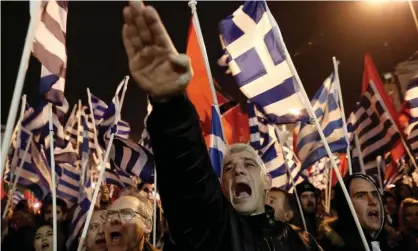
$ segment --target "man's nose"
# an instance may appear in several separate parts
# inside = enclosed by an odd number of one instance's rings
[[[99,224],[98,229],[98,234],[104,234],[104,224]]]
[[[236,165],[234,169],[235,176],[236,175],[243,175],[245,172],[245,168],[241,165]]]
[[[121,219],[118,217],[114,217],[116,218],[113,218],[108,222],[112,225],[120,225],[121,223]]]
[[[374,195],[370,194],[368,196],[368,204],[371,205],[377,205],[378,203],[377,198],[374,197]]]

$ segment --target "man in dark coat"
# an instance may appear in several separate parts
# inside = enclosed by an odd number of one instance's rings
[[[257,153],[249,145],[242,144],[233,146],[227,150],[224,156],[221,183],[212,168],[200,127],[198,116],[194,107],[185,95],[185,90],[192,74],[189,59],[186,55],[179,54],[174,47],[156,11],[150,6],[145,7],[142,2],[132,2],[124,10],[125,24],[123,30],[123,38],[132,77],[139,87],[148,93],[154,107],[147,121],[147,127],[149,131],[157,169],[159,190],[164,211],[170,226],[170,230],[179,249],[184,250],[248,251],[259,250],[302,251],[307,249],[298,235],[288,224],[274,220],[274,210],[264,204],[266,191],[270,188],[271,182],[264,165]]]
[[[319,225],[322,220],[322,218],[318,216],[317,212],[318,204],[321,203],[316,194],[317,192],[315,187],[309,181],[304,181],[296,186],[297,195],[296,193],[295,196],[298,196],[300,200],[304,217],[306,222],[307,230],[312,236],[317,237],[317,229]]]
[[[346,186],[361,226],[365,235],[370,251],[378,250],[383,251],[389,250],[386,234],[383,230],[384,222],[384,211],[382,197],[373,181],[369,176],[358,173],[347,177],[344,182]],[[364,246],[362,242],[346,200],[342,191],[341,186],[337,186],[334,199],[338,216],[338,218],[325,219],[320,227],[320,235],[323,235],[318,240],[325,251],[361,251],[365,250]]]

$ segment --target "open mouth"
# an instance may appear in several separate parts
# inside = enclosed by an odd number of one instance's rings
[[[45,242],[43,242],[41,246],[42,251],[43,250],[47,250],[50,246],[49,243]]]
[[[234,194],[236,198],[240,199],[243,198],[247,198],[251,196],[252,192],[251,188],[248,184],[240,182],[238,183],[236,183],[234,190]]]
[[[111,232],[110,234],[111,240],[111,242],[116,244],[121,242],[123,235],[119,232],[113,231],[115,232]]]
[[[373,219],[379,219],[379,212],[377,210],[373,210],[368,212],[368,217],[372,218]]]
[[[103,238],[99,238],[95,240],[95,244],[99,245],[103,244],[107,244],[106,243],[104,236]]]

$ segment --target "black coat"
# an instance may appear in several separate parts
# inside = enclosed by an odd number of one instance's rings
[[[242,251],[269,250],[285,251],[289,250],[302,251],[307,249],[297,234],[288,224],[274,221],[273,211],[269,209],[266,213],[254,216],[243,216],[238,214],[223,194],[221,190],[220,182],[212,168],[201,130],[198,116],[193,106],[185,96],[179,96],[166,103],[154,103],[152,111],[147,121],[147,126],[150,136],[156,163],[158,184],[163,208],[170,227],[170,231],[177,245],[178,250]]]

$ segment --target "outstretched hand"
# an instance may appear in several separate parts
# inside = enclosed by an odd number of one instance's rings
[[[123,28],[123,41],[128,58],[130,71],[133,78],[138,85],[152,97],[157,100],[164,100],[183,92],[191,78],[192,72],[189,59],[186,55],[178,53],[171,40],[155,9],[150,6],[145,6],[143,2],[135,1],[130,1],[129,5],[123,9],[123,13],[125,21]]]

